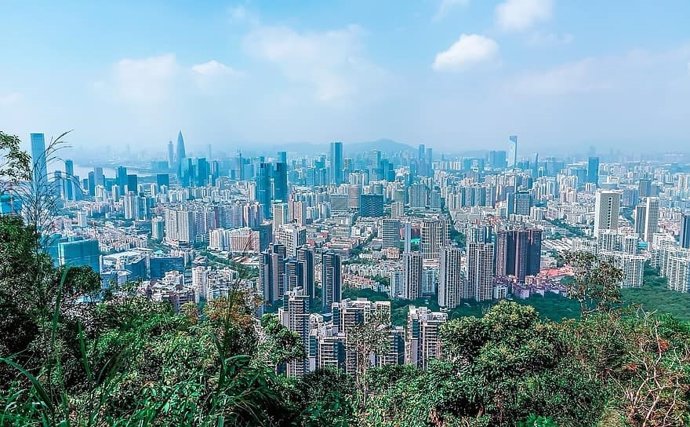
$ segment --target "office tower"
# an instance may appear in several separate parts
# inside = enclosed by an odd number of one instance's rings
[[[322,270],[321,274],[322,296],[323,305],[322,309],[324,313],[330,312],[332,304],[335,302],[340,302],[342,298],[341,257],[335,253],[331,252],[327,252],[322,255]]]
[[[419,144],[418,149],[418,157],[417,155],[418,160],[425,160],[426,150],[425,145],[423,144]]]
[[[449,242],[449,234],[448,223],[445,218],[427,219],[423,220],[420,232],[421,236],[420,247],[423,259],[438,259],[441,247],[447,245]]]
[[[422,255],[418,252],[409,252],[403,254],[403,276],[404,288],[403,299],[414,300],[422,297],[423,261]]]
[[[298,288],[293,291],[286,292],[283,301],[283,307],[278,310],[278,316],[282,325],[299,335],[303,347],[307,353],[310,345],[310,304],[309,295],[305,294],[301,288]],[[303,377],[309,370],[309,360],[306,356],[305,358],[291,361],[287,363],[286,372],[287,376],[292,377]]]
[[[399,249],[400,245],[400,231],[401,225],[400,220],[396,219],[384,219],[382,223],[382,248],[394,248]]]
[[[517,215],[529,216],[531,211],[532,203],[532,199],[531,194],[527,191],[519,191],[513,194],[514,206],[512,212]]]
[[[306,244],[306,227],[293,224],[284,224],[279,226],[277,236],[279,242],[286,246],[287,257],[297,257],[297,250],[301,247]]]
[[[467,248],[467,285],[464,289],[463,299],[468,299],[472,298],[478,302],[492,299],[493,294],[494,264],[494,244],[490,243],[468,243]]]
[[[90,196],[95,196],[96,183],[94,171],[89,171],[88,174],[87,184],[88,192]]]
[[[127,191],[132,191],[130,192],[138,193],[138,176],[135,174],[128,174],[127,177],[127,182],[126,187],[127,185]]]
[[[680,237],[680,243],[681,247],[686,249],[690,248],[690,213],[683,213],[681,218]]]
[[[176,163],[175,161],[178,170],[183,160],[187,157],[186,154],[184,140],[181,131],[179,131],[177,139],[176,156]]]
[[[639,180],[638,188],[639,192],[639,196],[640,198],[644,198],[654,196],[653,192],[652,179],[647,178],[643,178]]]
[[[156,183],[159,189],[160,190],[163,186],[168,187],[170,186],[170,182],[169,175],[170,174],[164,173],[160,174],[156,174]]]
[[[503,150],[501,151],[490,151],[488,156],[488,160],[489,166],[493,169],[505,169],[507,166],[507,152]]]
[[[605,190],[597,190],[596,194],[595,203],[594,232],[594,237],[598,236],[601,231],[609,229],[614,230],[618,229],[618,222],[620,206],[621,193],[617,191]]]
[[[343,147],[342,142],[332,142],[330,146],[330,155],[329,159],[330,163],[330,181],[332,184],[339,185],[343,182],[343,172],[344,168],[343,161]]]
[[[93,238],[88,240],[77,240],[58,243],[58,261],[59,265],[77,267],[84,266],[91,267],[96,273],[100,272],[100,253],[98,241]]]
[[[647,209],[646,204],[640,204],[635,207],[634,214],[634,222],[635,232],[640,239],[644,240],[645,238],[646,215]]]
[[[501,276],[513,276],[517,279],[519,283],[524,283],[526,276],[531,276],[536,275],[540,272],[542,231],[538,229],[524,229],[522,230],[502,230],[497,233],[496,246],[496,275]]]
[[[175,167],[175,158],[173,142],[169,140],[167,148],[168,155],[167,158],[168,162],[168,166],[169,170]]]
[[[643,240],[651,246],[653,239],[654,233],[658,232],[659,208],[659,197],[647,197],[645,203],[645,207],[646,213],[645,217],[644,238]]]
[[[588,161],[587,172],[587,182],[598,185],[599,179],[599,157],[589,157]]]
[[[288,198],[287,166],[287,163],[276,163],[273,172],[273,200],[287,202]]]
[[[137,206],[137,197],[135,193],[129,191],[123,198],[124,215],[124,219],[130,220],[135,219]]]
[[[34,188],[37,190],[41,190],[48,185],[47,158],[45,143],[45,137],[43,133],[30,133],[31,147],[31,156]]]
[[[360,197],[360,216],[365,217],[382,217],[384,214],[384,200],[383,195],[369,194],[362,194]]]
[[[306,245],[297,250],[297,259],[302,265],[302,274],[303,272],[302,285],[304,291],[310,298],[310,303],[313,303],[315,295],[315,268],[314,251]]]
[[[288,164],[287,163],[287,153],[284,151],[279,151],[278,154],[278,163]]]
[[[273,225],[269,220],[258,225],[259,237],[259,249],[261,253],[267,250],[269,246],[273,239]]]
[[[439,267],[438,302],[439,306],[452,309],[459,305],[462,296],[463,280],[461,260],[461,256],[462,252],[460,248],[447,246],[441,249]]]
[[[410,306],[407,319],[407,323],[405,345],[405,362],[418,368],[425,369],[428,367],[428,362],[432,359],[436,359],[441,357],[441,343],[439,331],[441,326],[448,320],[448,313],[434,312],[425,307],[418,307]]]
[[[255,197],[256,201],[260,203],[262,208],[264,218],[268,219],[272,218],[272,185],[271,181],[272,171],[272,167],[270,163],[263,162],[259,164],[259,168],[256,175],[256,182]]]
[[[125,194],[127,189],[126,190],[128,180],[127,167],[119,166],[116,171],[116,185],[118,186],[119,194],[121,196]],[[129,191],[137,191],[135,190],[128,190]]]
[[[275,243],[270,246],[268,250],[261,253],[259,259],[259,282],[261,286],[263,299],[265,305],[269,306],[282,299],[285,292],[285,265],[286,253],[285,246],[279,243]]]
[[[74,172],[74,165],[72,160],[65,160],[65,192],[66,200],[76,200],[76,192]]]
[[[518,136],[514,135],[509,137],[509,140],[511,144],[512,157],[511,166],[513,168],[517,168],[518,166],[517,158],[518,154]]]

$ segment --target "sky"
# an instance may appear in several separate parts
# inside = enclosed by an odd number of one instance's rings
[[[388,138],[412,145],[422,143],[445,152],[508,148],[508,135],[518,135],[525,151],[556,154],[588,151],[690,151],[690,2],[686,0],[413,0],[153,1],[60,1],[0,0],[0,129],[27,140],[30,131],[56,135],[70,128],[69,142],[87,153],[111,147],[162,154],[181,129],[191,152],[211,144],[216,152],[288,143],[357,142]]]

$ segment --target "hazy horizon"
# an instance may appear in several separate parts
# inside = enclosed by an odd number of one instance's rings
[[[350,143],[389,139],[413,146],[421,143],[443,152],[508,148],[507,135],[518,134],[523,152],[557,153],[585,152],[593,145],[598,152],[688,151],[690,127],[690,38],[686,31],[690,3],[676,0],[660,4],[639,0],[627,2],[565,2],[561,0],[428,0],[417,2],[302,2],[289,5],[258,1],[170,4],[166,2],[85,4],[81,2],[0,1],[4,24],[0,40],[3,53],[0,65],[0,129],[28,140],[29,132],[43,132],[49,137],[74,128],[68,140],[75,148],[87,152],[109,147],[164,154],[167,142],[182,128],[188,147],[202,152],[209,143],[216,152],[232,152],[238,148],[268,148],[290,143],[322,144],[334,140]]]

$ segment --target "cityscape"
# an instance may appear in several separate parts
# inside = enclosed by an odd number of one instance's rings
[[[46,113],[11,66],[4,75],[17,91],[0,90],[0,409],[0,425],[471,426],[690,426],[690,155],[686,120],[690,62],[687,45],[658,54],[635,46],[624,56],[597,57],[599,46],[582,35],[592,53],[584,60],[532,75],[529,67],[545,65],[530,49],[566,49],[578,39],[553,27],[568,15],[571,30],[584,30],[574,7],[555,0],[504,0],[486,9],[473,0],[443,0],[430,5],[401,6],[399,29],[359,15],[370,5],[337,5],[334,18],[315,5],[291,10],[249,2],[234,5],[138,6],[146,17],[159,11],[174,22],[187,12],[192,22],[180,51],[200,49],[194,59],[168,54],[142,59],[120,59],[114,76],[88,83],[92,88]],[[232,67],[216,60],[197,63],[211,48],[199,41],[218,24],[211,15],[223,16],[248,58]],[[426,53],[425,75],[412,65],[421,47],[440,36],[436,29],[483,14],[489,24],[464,32],[444,50]],[[372,57],[363,42],[384,35],[409,44],[408,58]],[[144,30],[137,20],[126,27],[167,49],[179,35],[157,40],[158,20]],[[345,30],[295,29],[324,18],[324,27],[354,15],[370,26],[349,23]],[[645,14],[647,4],[629,16],[657,24],[660,39],[677,35]],[[131,90],[97,106],[86,97],[114,93],[119,83]],[[18,20],[38,6],[1,4]],[[114,15],[102,25],[125,22],[119,5],[102,5]],[[625,62],[633,70],[615,83],[611,69]],[[72,32],[101,38],[93,23]],[[281,63],[274,71],[251,60]],[[686,74],[665,73],[670,62]],[[627,96],[638,87],[639,106]],[[83,21],[89,13],[69,5]],[[607,78],[594,83],[594,67]],[[517,67],[524,48],[527,68]],[[56,118],[72,117],[61,129]],[[405,77],[390,74],[398,66]]]
[[[168,158],[152,161],[147,172],[129,174],[126,166],[116,166],[114,177],[104,174],[104,168],[96,166],[86,177],[74,176],[74,162],[65,159],[64,168],[47,175],[45,134],[30,135],[35,185],[45,185],[61,200],[61,213],[50,220],[50,252],[57,265],[88,266],[100,274],[103,289],[135,283],[141,293],[156,301],[168,301],[178,313],[185,303],[199,303],[228,295],[238,281],[263,301],[256,314],[277,313],[283,325],[300,335],[309,357],[287,367],[287,375],[303,375],[318,368],[337,367],[355,373],[347,348],[348,327],[382,309],[390,320],[390,302],[356,297],[365,289],[387,299],[410,301],[404,325],[391,325],[390,348],[373,363],[407,363],[422,367],[441,353],[437,330],[456,310],[472,303],[495,302],[504,299],[526,300],[549,293],[567,298],[567,282],[575,273],[560,261],[566,251],[584,251],[607,257],[622,271],[620,288],[642,288],[646,263],[658,270],[670,290],[686,294],[690,288],[690,172],[662,162],[601,162],[597,155],[575,160],[550,157],[525,159],[520,153],[517,135],[505,139],[511,150],[494,150],[480,156],[450,158],[424,145],[389,154],[375,149],[345,158],[343,142],[331,142],[328,153],[295,157],[284,151],[273,155],[224,159],[187,157],[182,131],[167,144]],[[2,213],[22,212],[17,200],[4,199]],[[230,261],[253,273],[244,278],[237,269],[229,268]],[[435,311],[424,305],[432,301]]]

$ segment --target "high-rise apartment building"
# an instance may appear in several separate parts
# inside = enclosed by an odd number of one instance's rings
[[[493,299],[494,265],[494,243],[485,243],[471,242],[467,244],[467,285],[463,297],[465,299],[473,299],[479,302]]]
[[[644,236],[643,240],[651,246],[653,239],[654,233],[658,232],[659,208],[659,197],[647,197],[645,201],[645,208],[646,212],[644,226]]]
[[[437,218],[435,219],[427,219],[423,220],[420,232],[421,236],[420,247],[423,259],[438,259],[441,248],[449,243],[449,232],[448,223],[445,218]]]
[[[284,245],[277,243],[270,245],[268,250],[261,253],[259,259],[259,282],[261,286],[264,303],[266,305],[270,305],[282,299],[285,292],[285,270],[286,250]]]
[[[518,230],[502,230],[497,233],[496,242],[496,275],[501,276],[514,276],[520,283],[524,283],[526,276],[532,276],[538,274],[540,270],[541,256],[542,230],[537,229],[522,229]]]
[[[425,307],[418,307],[410,306],[407,319],[406,337],[405,342],[406,355],[405,359],[406,363],[422,369],[427,369],[429,360],[440,358],[441,354],[441,341],[439,335],[439,329],[448,319],[447,313],[433,312]]]
[[[309,349],[310,339],[310,297],[301,288],[297,288],[286,292],[283,298],[283,307],[278,309],[278,316],[282,325],[299,335],[302,345],[305,350]],[[287,376],[294,377],[303,377],[309,370],[309,360],[306,356],[305,358],[291,361],[287,363],[286,370]]]
[[[594,237],[598,236],[600,231],[605,230],[614,230],[618,229],[618,221],[620,208],[621,192],[609,190],[599,190],[596,192],[595,205],[594,228]]]
[[[680,243],[681,247],[686,249],[690,248],[690,213],[682,213],[681,219],[680,234]]]
[[[441,249],[439,265],[438,306],[452,309],[458,306],[461,300],[464,283],[464,278],[462,270],[461,257],[462,252],[460,248],[447,246]]]
[[[335,302],[340,302],[342,299],[342,286],[341,263],[341,256],[333,252],[327,252],[322,255],[321,278],[322,294],[323,306],[322,308],[324,313],[330,312],[332,304]]]
[[[287,257],[296,257],[299,248],[306,244],[306,238],[307,232],[306,227],[295,224],[284,224],[279,226],[277,237],[278,241],[286,246]]]
[[[422,294],[423,266],[423,260],[422,255],[418,252],[408,252],[403,254],[403,275],[404,289],[403,298],[410,300],[414,300],[420,298]]]

